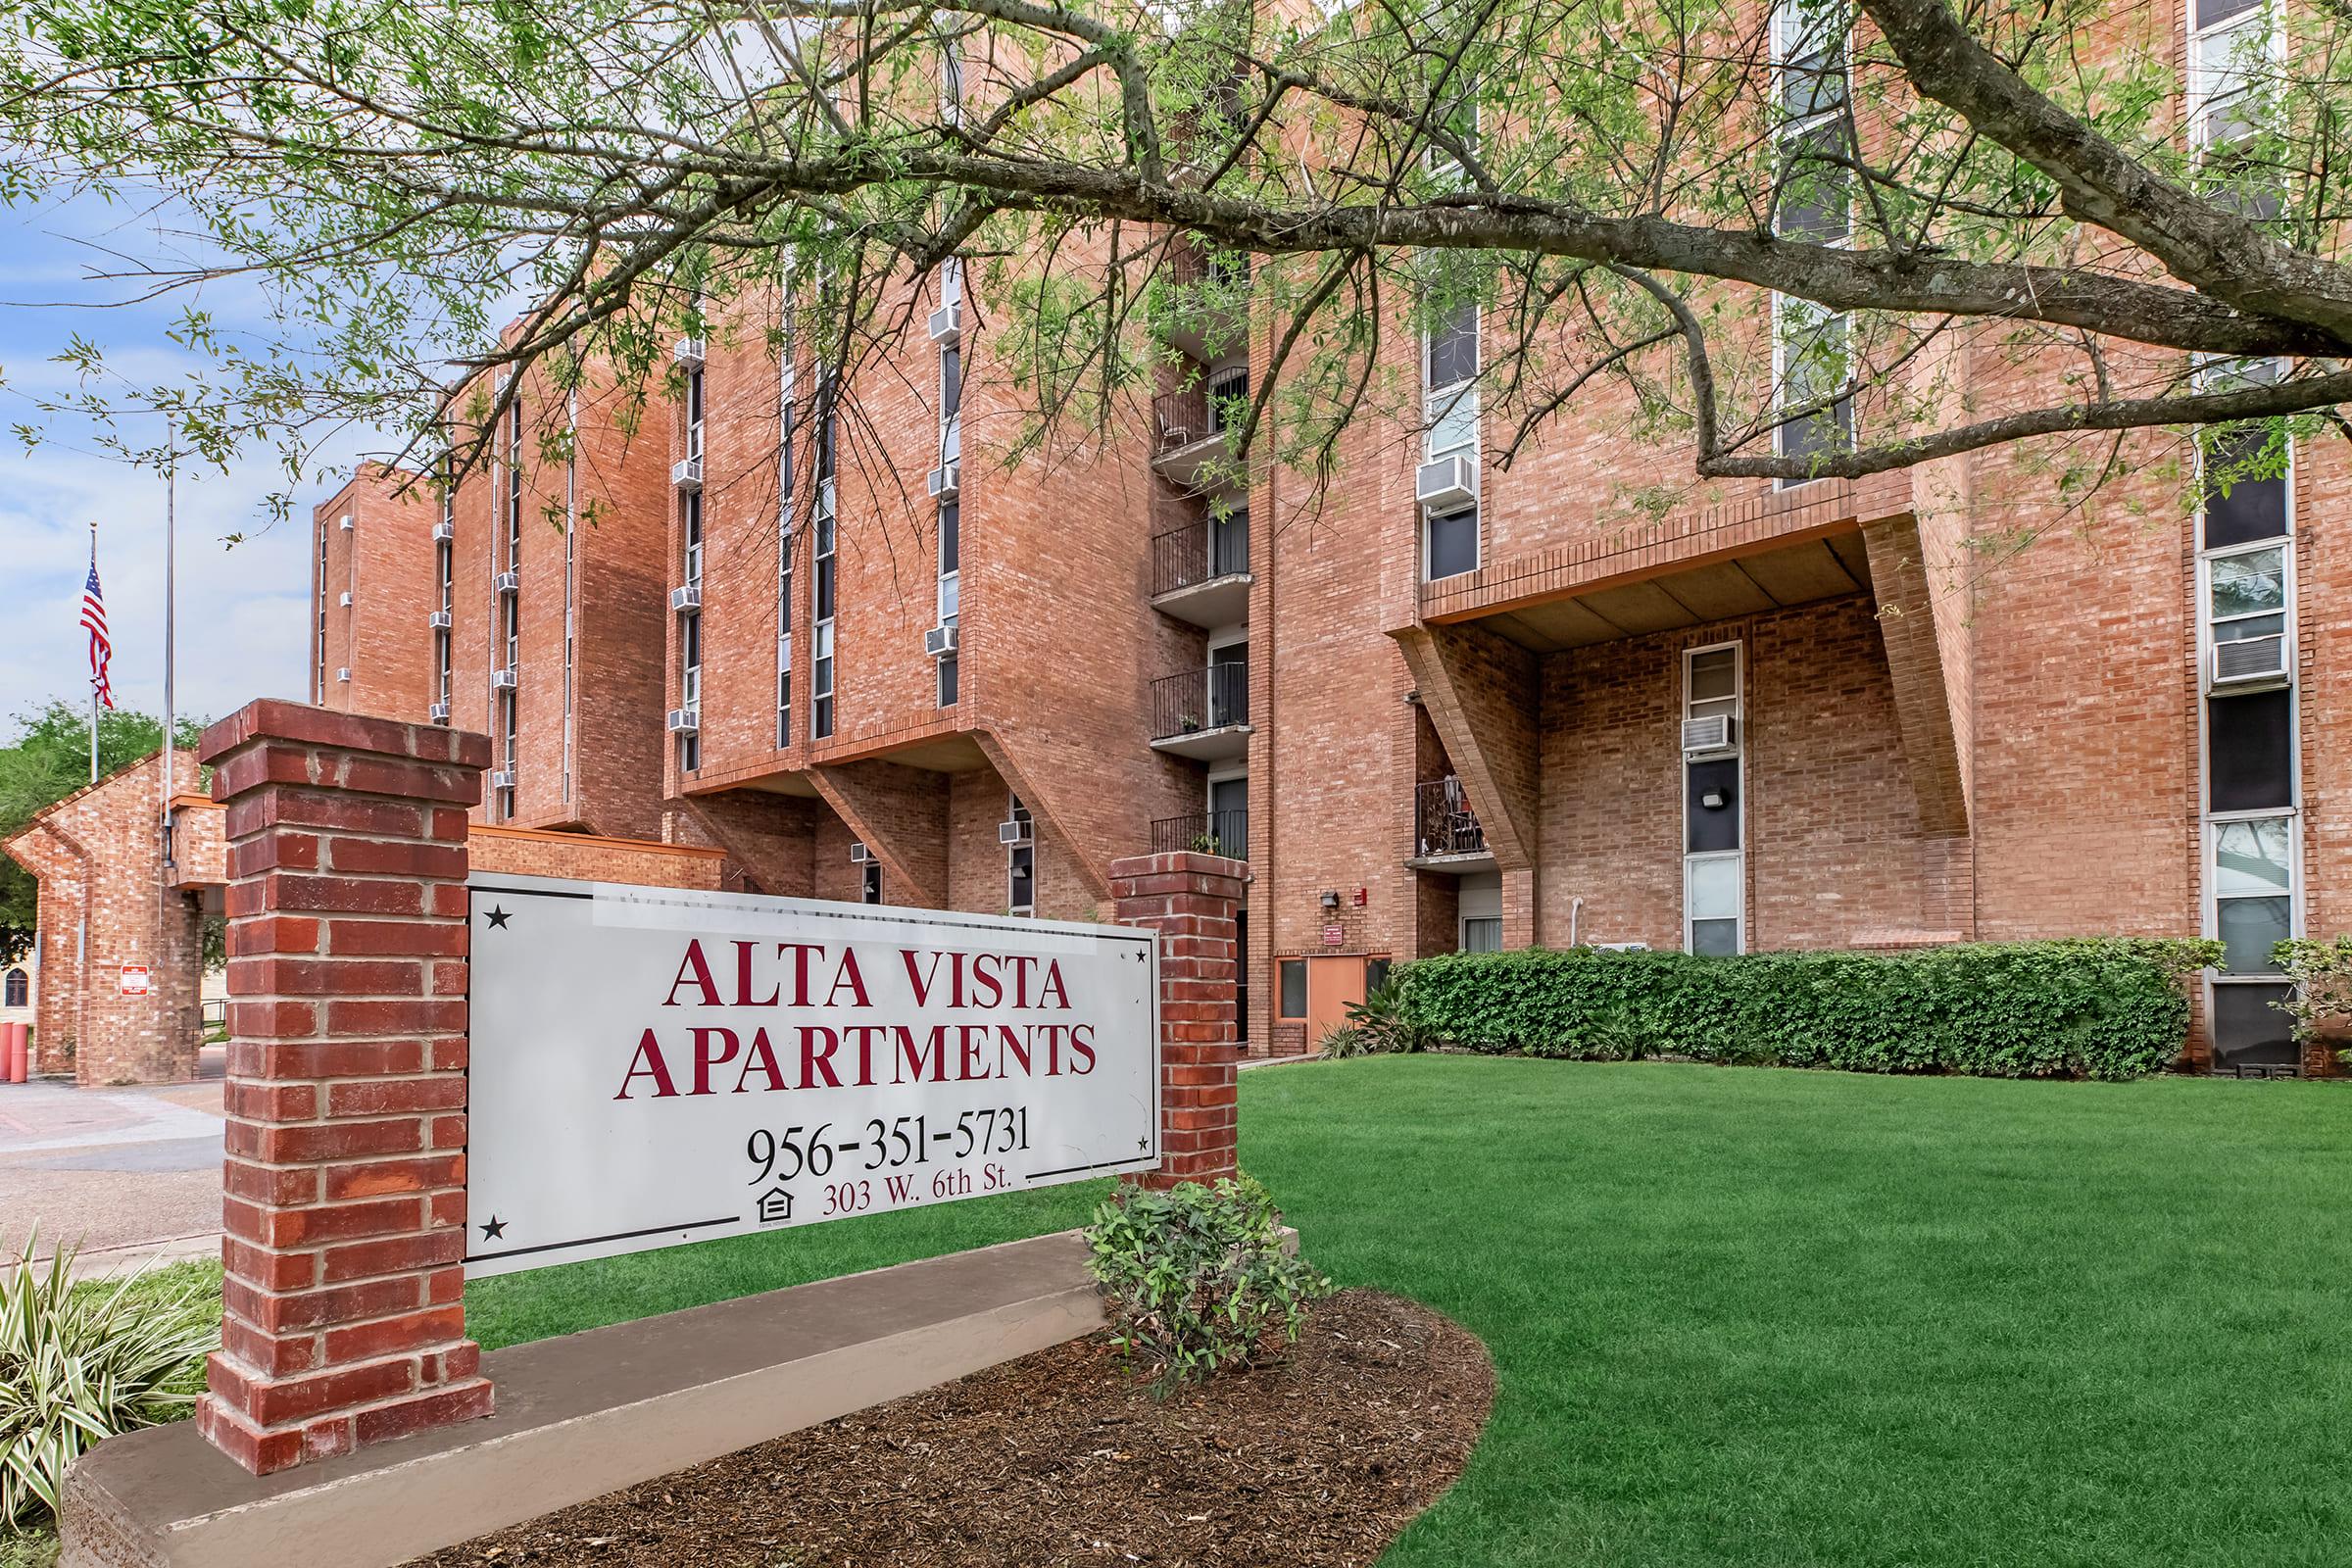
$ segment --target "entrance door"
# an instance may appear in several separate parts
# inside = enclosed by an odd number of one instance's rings
[[[1347,1006],[1363,1001],[1366,993],[1366,959],[1360,956],[1317,956],[1307,958],[1307,1003],[1305,1040],[1309,1050],[1317,1049],[1326,1033],[1347,1021]]]

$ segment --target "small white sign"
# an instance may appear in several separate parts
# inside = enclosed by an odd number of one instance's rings
[[[1160,1157],[1156,936],[1135,928],[483,873],[470,886],[468,1277],[1152,1168]]]
[[[121,966],[119,986],[121,996],[148,996],[152,991],[151,972],[149,965],[125,963]]]

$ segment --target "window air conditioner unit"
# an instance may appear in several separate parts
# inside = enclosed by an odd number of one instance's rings
[[[2213,691],[2247,689],[2285,683],[2290,673],[2288,649],[2282,633],[2231,641],[2219,641],[2212,645],[2208,687]]]
[[[1416,473],[1416,501],[1419,506],[1437,512],[1450,511],[1474,503],[1477,498],[1477,465],[1472,457],[1458,454],[1421,465]]]
[[[518,669],[514,666],[512,665],[492,671],[491,682],[493,689],[502,690],[515,689],[518,685]]]
[[[1014,819],[1000,823],[1000,844],[1008,848],[1029,846],[1032,841],[1033,827],[1029,821]]]
[[[690,707],[670,710],[667,714],[666,729],[670,734],[699,734],[699,709]]]
[[[682,366],[690,368],[700,367],[705,363],[707,350],[706,340],[689,337],[677,340],[673,352],[675,361]]]
[[[353,605],[354,599],[352,593],[344,590],[339,597],[339,608],[349,608]]]
[[[928,334],[934,343],[953,344],[959,341],[961,325],[961,302],[951,302],[930,312],[927,318]]]
[[[691,490],[701,490],[703,482],[703,465],[700,456],[680,460],[672,465],[671,481],[674,487]]]
[[[850,849],[850,859],[853,864],[862,865],[873,863],[876,858],[863,842],[854,842]]]
[[[352,531],[354,527],[354,519],[353,514],[347,513],[340,515],[338,525],[341,531]]]
[[[1737,746],[1737,719],[1731,714],[1716,714],[1704,717],[1684,719],[1680,737],[1685,758],[1702,758],[1732,752]]]
[[[519,574],[517,569],[510,569],[496,574],[494,580],[495,591],[502,595],[514,595],[519,593]]]
[[[702,585],[698,582],[687,584],[674,588],[670,596],[670,608],[674,612],[700,609],[702,602]]]
[[[428,612],[428,624],[430,629],[444,631],[451,630],[453,623],[453,615],[450,610],[437,610]]]
[[[451,713],[451,706],[449,702],[434,702],[428,709],[428,720],[435,723],[445,723],[449,721]]]
[[[510,769],[493,770],[489,776],[489,787],[495,791],[509,791],[515,788],[515,770]]]
[[[432,531],[432,538],[435,543],[447,543],[454,542],[454,523],[449,521],[435,522]]]
[[[957,496],[959,481],[959,464],[950,464],[930,471],[928,478],[928,494],[933,499],[950,499]]]
[[[352,672],[349,666],[338,667],[336,678],[339,683],[348,683],[351,679]]]
[[[930,629],[925,633],[924,644],[926,655],[935,659],[954,655],[957,652],[959,627],[954,624],[944,624]]]

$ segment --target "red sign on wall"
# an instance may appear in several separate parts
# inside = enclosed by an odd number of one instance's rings
[[[124,963],[121,966],[120,983],[120,993],[124,996],[145,996],[151,993],[151,971],[148,965]]]
[[[1324,945],[1336,947],[1344,944],[1345,938],[1344,928],[1339,925],[1328,925],[1323,928],[1322,939]]]

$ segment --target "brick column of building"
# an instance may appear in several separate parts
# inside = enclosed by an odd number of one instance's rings
[[[1236,911],[1242,903],[1247,866],[1240,860],[1193,853],[1174,853],[1118,859],[1108,868],[1118,922],[1157,930],[1161,946],[1162,1165],[1142,1179],[1152,1187],[1230,1176],[1238,1169],[1237,1066],[1238,1057]]]
[[[223,1213],[224,1323],[196,1417],[203,1435],[248,1470],[262,1474],[491,1410],[492,1393],[465,1328],[462,1298],[466,1205],[467,808],[477,802],[490,748],[485,736],[262,700],[211,727],[203,741],[216,798],[226,805],[229,1020]]]

